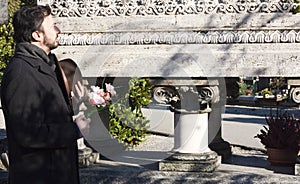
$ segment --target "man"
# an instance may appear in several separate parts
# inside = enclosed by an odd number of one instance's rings
[[[57,38],[60,31],[57,27],[50,13],[50,8],[47,6],[34,6],[30,7],[24,7],[15,13],[13,20],[14,31],[14,37],[16,44],[15,55],[10,61],[7,67],[2,80],[2,88],[1,99],[5,120],[8,143],[9,163],[9,184],[79,184],[77,139],[81,136],[81,132],[88,130],[90,119],[86,119],[83,115],[77,117],[73,123],[72,112],[68,103],[68,96],[63,81],[63,76],[55,56],[49,52],[58,46]]]

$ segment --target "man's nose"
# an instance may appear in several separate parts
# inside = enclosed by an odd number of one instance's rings
[[[55,27],[57,34],[59,34],[61,32],[59,28],[56,26]]]

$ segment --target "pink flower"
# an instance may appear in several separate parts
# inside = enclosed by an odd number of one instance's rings
[[[99,95],[102,93],[91,92],[87,95],[89,96],[89,101],[91,105],[105,105],[105,101],[106,102],[104,98],[102,97],[104,96]]]
[[[102,89],[98,86],[91,86],[92,92],[97,93],[97,94],[100,93],[104,93],[103,89]]]
[[[105,99],[103,97],[105,94],[103,90],[104,89],[101,89],[97,86],[91,86],[91,90],[92,90],[89,94],[88,92],[89,100],[90,104],[93,105],[105,105]]]
[[[115,91],[113,86],[109,84],[106,83],[106,93],[104,90],[97,86],[91,86],[91,92],[88,93],[89,101],[89,102],[91,105],[104,106],[109,102],[111,101],[111,96],[116,95],[116,91]]]
[[[86,117],[91,117],[93,113],[99,112],[109,103],[112,101],[111,96],[116,95],[116,91],[115,91],[113,86],[109,84],[105,84],[106,86],[106,91],[97,86],[91,86],[91,90],[88,94],[88,104],[86,104],[87,108],[87,109],[85,112]]]
[[[114,86],[110,85],[112,84],[105,83],[106,89],[106,91],[110,93],[112,95],[110,96],[115,96],[116,95],[116,91],[114,90]]]
[[[103,97],[103,99],[107,102],[111,101],[111,98],[109,93],[105,93]]]

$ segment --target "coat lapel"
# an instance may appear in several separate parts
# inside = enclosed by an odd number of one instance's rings
[[[52,68],[46,63],[47,62],[42,61],[42,59],[24,56],[20,56],[24,59],[24,57],[25,57],[29,58],[24,60],[24,61],[31,65],[33,68],[37,68],[39,72],[46,74],[52,77],[57,81],[56,75]],[[18,57],[17,55],[16,57]]]

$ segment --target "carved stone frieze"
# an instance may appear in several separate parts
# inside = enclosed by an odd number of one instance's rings
[[[38,4],[50,4],[52,10],[52,14],[58,17],[84,17],[107,16],[144,16],[167,15],[176,15],[199,14],[210,14],[219,13],[223,14],[232,13],[254,13],[261,12],[265,13],[276,12],[290,12],[295,5],[292,0],[38,0]]]
[[[273,31],[218,31],[196,32],[138,32],[116,33],[89,33],[67,34],[60,34],[59,39],[59,43],[62,45],[123,45],[142,44],[140,45],[149,44],[216,44],[243,43],[300,43],[300,30],[289,30],[291,31],[283,30],[284,31],[275,30]]]

